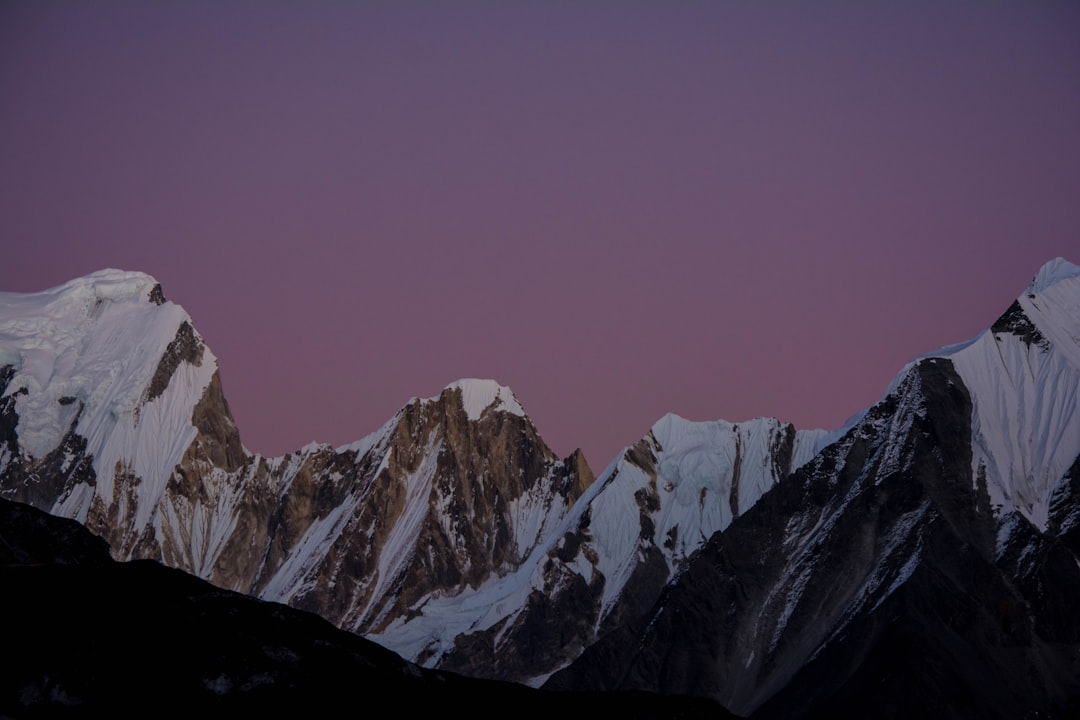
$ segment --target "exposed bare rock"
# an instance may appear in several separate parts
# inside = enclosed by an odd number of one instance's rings
[[[156,283],[152,288],[148,296],[148,300],[155,305],[162,305],[167,301],[163,293],[162,287],[160,283]]]
[[[147,389],[146,396],[146,402],[152,401],[158,397],[164,392],[177,368],[183,362],[198,366],[202,360],[203,345],[189,322],[185,321],[181,324],[173,341],[167,346]]]
[[[2,366],[0,372],[0,459],[3,463],[3,481],[0,485],[0,497],[37,506],[49,506],[57,498],[69,495],[76,486],[93,486],[96,482],[96,475],[90,458],[86,457],[86,440],[75,431],[83,409],[81,404],[67,409],[71,419],[67,431],[57,446],[41,457],[33,457],[24,452],[19,443],[17,432],[18,416],[15,409],[18,396],[28,394],[25,388],[9,393],[9,386],[15,371],[11,366]]]
[[[1002,316],[995,321],[991,328],[992,333],[1007,333],[1019,336],[1028,347],[1034,344],[1045,350],[1048,345],[1046,339],[1028,317],[1018,301],[1014,301]]]

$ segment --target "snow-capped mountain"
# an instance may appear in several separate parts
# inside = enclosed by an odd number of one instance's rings
[[[739,714],[761,717],[856,717],[889,712],[947,717],[1018,717],[1075,712],[1080,694],[1080,625],[1074,613],[1080,598],[1080,505],[1080,418],[1075,400],[1080,381],[1080,269],[1059,260],[1045,266],[1028,289],[991,327],[973,340],[918,359],[905,368],[887,394],[839,438],[713,537],[645,614],[604,637],[548,684],[555,689],[634,688],[709,696]]]
[[[277,459],[245,452],[224,398],[214,358],[181,308],[165,300],[159,284],[144,274],[106,270],[36,295],[0,294],[2,494],[79,521],[107,540],[117,559],[154,558],[228,588],[317,612],[342,627],[376,639],[411,660],[485,676],[537,683],[578,655],[605,628],[648,607],[688,556],[792,469],[812,456],[822,436],[767,419],[742,424],[694,423],[669,415],[615,461],[596,483],[580,451],[561,461],[544,445],[512,391],[489,380],[458,380],[433,398],[412,400],[374,434],[340,449],[316,444]]]
[[[592,477],[580,452],[561,462],[546,448],[511,391],[490,381],[466,380],[449,385],[438,397],[412,400],[374,434],[342,448],[314,444],[279,459],[246,453],[222,394],[215,361],[182,309],[165,300],[155,280],[143,274],[107,270],[37,295],[0,295],[0,359],[3,495],[76,520],[107,539],[117,559],[152,558],[210,580],[218,585],[317,611],[346,629],[370,633],[423,605],[430,595],[453,594],[514,570],[535,546],[546,541]]]
[[[1080,627],[1070,609],[1080,597],[1080,269],[1060,259],[1047,264],[1013,305],[976,339],[917,359],[903,369],[881,401],[835,432],[801,431],[775,420],[692,422],[668,414],[594,478],[580,452],[559,460],[543,443],[514,393],[490,380],[459,380],[432,398],[411,400],[377,432],[342,448],[314,444],[278,459],[245,451],[223,395],[215,359],[186,315],[148,275],[107,270],[39,294],[0,294],[0,494],[79,521],[108,541],[114,558],[152,558],[232,589],[317,612],[342,628],[365,635],[424,666],[563,689],[639,688],[711,697],[741,713],[788,716],[873,710],[877,688],[893,706],[967,717],[970,707],[1005,716],[1070,706],[1080,695]]]

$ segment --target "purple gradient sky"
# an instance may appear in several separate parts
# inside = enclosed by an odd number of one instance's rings
[[[512,387],[549,444],[562,455],[581,445],[596,471],[668,410],[698,420],[775,416],[803,427],[834,427],[879,397],[899,368],[916,354],[978,334],[1020,293],[1043,262],[1059,255],[1080,263],[1080,5],[1075,2],[938,2],[934,3],[269,3],[5,2],[0,12],[0,290],[33,292],[104,267],[144,270],[160,279],[168,297],[184,306],[219,359],[224,386],[248,449],[276,455],[315,440],[343,444],[373,431],[412,396],[430,396],[458,377],[492,377]]]

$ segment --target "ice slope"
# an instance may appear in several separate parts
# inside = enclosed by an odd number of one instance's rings
[[[14,396],[19,422],[16,430],[21,451],[35,459],[56,448],[69,429],[86,438],[97,478],[97,486],[79,485],[70,495],[58,499],[51,513],[85,520],[95,496],[108,505],[114,498],[114,479],[118,472],[141,478],[135,508],[126,507],[127,497],[119,494],[122,513],[133,513],[140,528],[148,522],[163,493],[166,481],[197,433],[192,423],[192,410],[208,386],[217,367],[215,356],[194,336],[201,349],[198,362],[180,362],[162,392],[150,399],[148,389],[164,353],[190,318],[181,307],[154,295],[161,292],[156,280],[144,273],[106,269],[42,292],[30,294],[0,293],[0,365],[12,365],[15,371],[6,393]]]
[[[923,357],[949,357],[973,397],[973,483],[985,483],[995,511],[1001,516],[1015,510],[1041,530],[1046,531],[1051,496],[1080,451],[1080,267],[1058,258],[1046,264],[1004,318],[968,342],[942,349]]]
[[[648,435],[635,448],[630,448],[597,480],[598,491],[590,506],[590,530],[599,559],[598,568],[607,580],[604,591],[602,616],[615,602],[638,565],[641,540],[640,523],[629,521],[644,513],[652,523],[655,547],[663,554],[670,575],[713,534],[727,527],[734,517],[750,508],[767,490],[815,455],[825,430],[796,431],[791,426],[768,417],[735,424],[724,421],[694,422],[669,413],[655,424]],[[790,432],[790,460],[778,460]],[[651,454],[653,462],[642,462],[635,449]]]

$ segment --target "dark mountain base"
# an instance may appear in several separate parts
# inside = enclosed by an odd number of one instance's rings
[[[117,564],[109,559],[105,544],[74,522],[55,518],[25,506],[0,500],[0,616],[6,619],[3,646],[7,669],[0,677],[0,717],[26,718],[258,713],[315,713],[346,710],[360,717],[460,710],[472,717],[501,717],[525,706],[537,712],[585,714],[592,709],[635,718],[680,718],[732,717],[711,701],[637,693],[555,694],[506,683],[482,681],[417,667],[373,643],[337,629],[320,617],[216,588],[196,578],[148,560]]]

